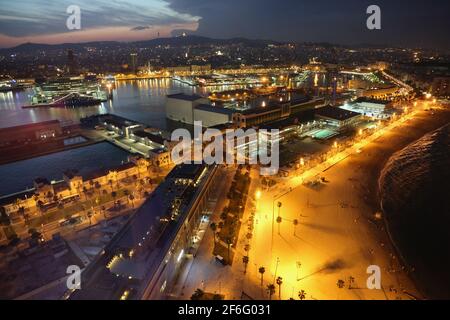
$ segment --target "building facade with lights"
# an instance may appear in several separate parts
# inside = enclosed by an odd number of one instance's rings
[[[75,291],[70,295],[70,299],[122,299],[125,295],[127,299],[165,299],[170,292],[187,257],[191,255],[197,236],[198,226],[206,214],[216,176],[217,166],[183,164],[175,167],[140,208],[82,274],[82,289]]]

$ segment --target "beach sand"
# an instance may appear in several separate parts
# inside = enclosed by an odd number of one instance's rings
[[[249,258],[255,266],[251,269],[248,278],[253,278],[254,285],[259,277],[255,265],[270,266],[271,276],[282,276],[285,289],[282,299],[287,299],[299,290],[306,290],[308,299],[401,299],[428,298],[423,293],[422,286],[413,271],[403,260],[401,255],[392,244],[383,219],[375,220],[375,213],[381,211],[378,190],[378,178],[387,161],[392,155],[428,133],[450,122],[450,110],[443,111],[422,111],[416,114],[415,118],[387,132],[382,136],[362,149],[361,153],[353,154],[320,174],[330,182],[324,183],[318,190],[302,186],[297,187],[290,179],[267,194],[265,199],[261,199],[260,212],[256,216],[261,220],[255,231]],[[274,240],[271,246],[272,228],[272,194],[281,194],[292,187],[294,189],[276,201],[283,202],[280,211],[283,221],[280,225],[279,235],[277,222],[274,227]],[[383,290],[368,290],[366,286],[368,265],[376,265],[381,268]],[[356,279],[351,290],[339,289],[336,284],[339,279],[345,280],[347,289],[350,277]],[[296,218],[300,223],[293,235],[294,228],[292,222]],[[257,292],[251,286],[247,285],[246,291]],[[279,213],[275,206],[275,217]],[[301,263],[300,268],[296,267],[297,262]],[[427,279],[419,278],[422,283]],[[273,254],[269,254],[272,246]]]
[[[279,276],[283,278],[281,292],[277,290],[271,299],[283,299],[298,298],[298,291],[306,290],[306,299],[339,299],[384,300],[425,298],[414,281],[414,274],[404,263],[392,244],[383,219],[375,219],[375,213],[380,211],[378,192],[378,179],[381,171],[391,155],[409,144],[450,121],[450,111],[419,112],[414,119],[386,133],[375,141],[365,146],[360,153],[354,153],[320,174],[328,180],[317,189],[300,184],[298,178],[286,178],[268,191],[255,180],[256,185],[252,186],[253,194],[257,187],[263,192],[261,198],[248,207],[247,211],[256,211],[253,236],[250,241],[249,262],[245,275],[242,259],[247,253],[242,249],[248,240],[240,236],[233,267],[224,267],[215,262],[211,252],[212,235],[207,231],[193,264],[196,275],[189,273],[186,290],[190,295],[195,288],[202,287],[209,292],[221,292],[228,299],[239,299],[243,292],[254,299],[268,299],[266,287]],[[371,290],[367,288],[367,268],[372,265],[380,266],[382,290]],[[277,201],[282,203],[280,210],[281,224],[271,222],[278,216]],[[263,286],[258,270],[261,266],[265,267]],[[338,280],[345,280],[344,289],[337,286]],[[298,226],[294,228],[293,219],[299,220]],[[285,194],[274,201],[274,196]]]

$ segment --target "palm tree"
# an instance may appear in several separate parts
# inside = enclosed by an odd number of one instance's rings
[[[279,299],[281,299],[281,286],[283,282],[282,277],[279,276],[278,278],[277,276],[276,283],[279,287]]]
[[[52,201],[54,195],[53,194],[50,190],[48,193],[47,191],[46,197],[48,202]]]
[[[275,292],[275,285],[273,284],[269,284],[266,289],[269,295],[269,299],[270,301],[272,296]]]
[[[350,276],[349,279],[349,283],[348,288],[351,289],[353,288],[353,284],[355,283],[355,278],[352,276]]]
[[[97,189],[99,196],[100,194],[101,184],[97,181],[95,183],[95,189]]]
[[[213,231],[214,237],[214,244],[216,241],[216,233],[217,227],[216,223],[212,222],[210,225],[211,230]]]
[[[84,185],[82,189],[83,191],[83,193],[85,197],[85,200],[87,200],[87,196],[88,190]]]
[[[263,276],[265,272],[265,267],[261,266],[258,270],[261,275],[261,286],[263,286]]]
[[[91,219],[93,215],[94,214],[90,211],[88,211],[87,214],[87,216],[89,220],[89,224],[91,225],[92,223]]]
[[[282,220],[281,216],[278,216],[276,220],[276,221],[278,224],[278,233],[280,236],[280,227]]]
[[[44,213],[42,206],[44,205],[44,204],[42,200],[38,200],[37,202],[37,206],[41,214],[42,217]]]
[[[35,202],[36,207],[38,207],[39,195],[38,194],[34,194],[33,197],[33,199]]]
[[[293,220],[294,228],[294,236],[296,236],[296,228],[299,223],[300,222],[296,219]]]
[[[123,191],[124,194],[127,198],[127,202],[129,202],[129,198],[128,197],[130,194],[129,190],[128,189],[126,189],[124,190]]]
[[[19,215],[24,219],[25,223],[25,225],[28,225],[28,216],[25,212],[25,208],[22,206],[20,206],[18,210]]]
[[[280,217],[280,210],[282,206],[282,203],[280,202],[277,203],[278,211],[278,217]]]
[[[117,192],[113,191],[111,193],[112,198],[113,198],[115,204],[115,200],[117,196]]]
[[[228,263],[232,262],[230,260],[230,252],[232,241],[232,240],[231,236],[227,236],[226,239],[227,246],[228,252]]]
[[[298,296],[300,300],[305,300],[306,298],[306,292],[304,290],[300,290],[298,293]]]
[[[244,274],[246,274],[247,267],[249,262],[249,258],[248,256],[244,256],[243,258],[244,268]]]
[[[204,291],[199,288],[198,289],[197,288],[193,294],[192,293],[191,300],[198,300],[204,295]]]
[[[134,200],[135,198],[133,194],[131,194],[130,193],[129,198],[132,203],[132,207],[134,210]]]

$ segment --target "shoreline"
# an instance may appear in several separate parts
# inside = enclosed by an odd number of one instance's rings
[[[392,155],[428,133],[437,129],[450,122],[450,110],[440,111],[417,111],[410,120],[399,123],[393,128],[338,161],[326,165],[319,169],[326,182],[315,188],[303,183],[303,177],[307,180],[317,173],[311,172],[305,177],[294,176],[281,181],[277,186],[263,194],[259,202],[256,218],[259,222],[255,228],[251,242],[250,261],[257,265],[266,267],[270,276],[283,275],[284,285],[299,290],[305,290],[311,299],[342,300],[409,300],[424,299],[422,286],[404,264],[388,234],[382,218],[376,215],[380,210],[378,187],[378,178],[387,161]],[[368,266],[377,265],[381,269],[382,285],[381,290],[369,290],[366,286]],[[255,296],[260,296],[260,274],[251,267],[248,271],[248,282],[244,288],[246,292],[255,292]],[[276,235],[272,229],[273,220],[268,213],[273,212],[274,195],[282,204],[281,215],[287,224],[279,223]],[[335,285],[338,279],[345,281],[353,277],[352,290],[341,290]],[[261,241],[267,244],[271,236],[273,245],[270,256],[266,245],[261,245]],[[292,233],[292,222],[296,218],[299,222],[297,233]],[[300,280],[299,283],[297,261],[301,261]],[[242,285],[236,283],[229,289],[234,291],[237,286],[242,289]],[[210,283],[217,288],[217,281],[210,278]],[[290,297],[287,291],[282,299]]]
[[[381,175],[389,160],[395,154],[412,144],[426,135],[437,130],[450,123],[450,109],[434,111],[434,115],[429,111],[420,111],[414,120],[410,121],[401,128],[397,127],[388,134],[389,138],[385,136],[379,138],[373,143],[385,143],[385,146],[369,146],[369,149],[376,148],[385,148],[389,150],[378,156],[380,161],[372,160],[373,163],[368,165],[368,176],[373,177],[366,182],[367,188],[372,195],[372,199],[368,199],[368,205],[374,212],[379,211],[383,213],[382,221],[384,232],[399,259],[400,264],[405,267],[403,271],[412,282],[422,297],[428,299],[423,283],[424,279],[419,280],[415,273],[415,269],[412,265],[413,262],[406,259],[395,241],[395,237],[387,219],[387,213],[384,211],[381,197],[379,184]],[[386,144],[385,139],[390,139]]]
[[[402,263],[410,272],[411,279],[425,298],[434,299],[446,299],[448,292],[443,294],[443,288],[437,290],[433,289],[436,285],[436,277],[433,277],[436,273],[435,265],[430,261],[425,263],[426,259],[422,259],[424,253],[423,249],[418,248],[417,251],[413,250],[416,254],[412,253],[411,247],[415,247],[414,240],[404,238],[405,227],[401,228],[395,222],[394,215],[402,212],[400,211],[389,211],[383,204],[383,198],[381,194],[383,186],[382,181],[383,174],[388,167],[389,162],[404,150],[408,150],[413,145],[422,140],[426,137],[436,132],[441,131],[450,126],[449,112],[447,110],[447,114],[443,114],[443,120],[447,119],[446,123],[436,126],[426,133],[391,155],[388,159],[379,175],[378,182],[378,199],[381,210],[383,213],[383,221],[389,238]],[[434,219],[432,214],[425,222],[429,221],[429,219]],[[435,124],[442,124],[441,121],[436,121]],[[432,243],[431,245],[428,249],[432,249]],[[435,244],[440,242],[431,242]],[[415,218],[412,216],[410,220]],[[432,222],[431,226],[435,225]]]

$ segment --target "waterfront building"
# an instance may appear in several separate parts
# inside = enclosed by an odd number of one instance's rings
[[[306,97],[305,98],[292,100],[284,102],[273,102],[269,105],[245,110],[241,112],[236,112],[233,116],[233,122],[236,127],[244,128],[257,126],[287,118],[292,115],[301,114],[306,111],[315,109],[324,105],[325,105],[325,100],[321,98],[315,99],[310,99]]]
[[[388,86],[390,87],[381,88],[377,88],[364,90],[360,90],[360,89],[356,90],[356,95],[359,97],[365,97],[375,99],[387,99],[396,95],[400,93],[400,88],[396,86]]]
[[[342,104],[344,105],[338,106],[342,109],[359,113],[365,116],[378,119],[386,119],[390,117],[393,110],[391,101],[375,99],[363,98],[359,98],[353,102]]]
[[[77,170],[66,170],[63,174],[63,180],[51,182],[47,179],[43,177],[36,178],[33,182],[34,188],[26,191],[0,198],[0,207],[8,217],[12,219],[16,217],[21,206],[27,211],[37,208],[39,200],[41,205],[45,206],[81,197],[87,191],[91,193],[95,193],[94,188],[110,189],[112,185],[116,185],[120,181],[130,184],[137,178],[140,179],[148,176],[148,167],[152,164],[151,161],[141,158],[137,158],[132,161],[112,168],[97,170],[83,175],[79,174]]]
[[[69,299],[121,299],[125,294],[127,299],[162,299],[167,297],[174,285],[185,260],[189,256],[194,252],[198,235],[198,227],[207,214],[208,203],[211,199],[212,191],[216,177],[217,166],[183,164],[175,167],[155,190],[152,195],[129,220],[123,229],[119,231],[105,248],[83,272],[82,277],[83,289],[74,291]]]
[[[138,58],[138,57],[137,53],[134,52],[130,54],[130,70],[133,74],[137,74]]]
[[[347,110],[342,109],[338,107],[326,106],[321,108],[317,109],[315,114],[317,119],[322,121],[326,124],[339,130],[343,130],[351,127],[355,127],[362,119],[362,114]]]
[[[0,148],[4,147],[21,145],[22,144],[39,141],[44,141],[52,139],[59,137],[63,134],[63,130],[59,121],[57,120],[51,120],[42,122],[23,125],[5,128],[0,128]]]
[[[194,113],[194,108],[201,104],[208,104],[209,100],[198,95],[189,95],[180,93],[178,94],[167,95],[166,110],[166,117],[172,120],[177,121],[188,124],[193,124],[195,118]]]

